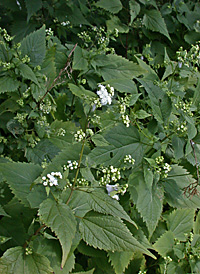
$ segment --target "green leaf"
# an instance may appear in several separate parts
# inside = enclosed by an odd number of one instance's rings
[[[132,24],[133,20],[136,18],[140,11],[140,6],[135,0],[131,0],[129,1],[130,13],[131,17],[130,24]]]
[[[109,80],[103,83],[104,84],[111,84],[109,85],[113,87],[117,90],[123,93],[127,93],[138,94],[137,87],[134,81],[127,79],[116,79],[112,80]]]
[[[27,21],[29,21],[31,16],[35,13],[40,9],[42,8],[42,0],[33,0],[35,1],[29,0],[25,0],[25,2],[28,14],[27,19]]]
[[[110,12],[116,14],[114,13],[118,13],[122,8],[122,5],[120,0],[108,0],[110,1],[105,0],[101,0],[99,1],[95,4],[96,6],[104,9]]]
[[[137,227],[137,225],[135,223],[129,216],[120,204],[115,200],[109,196],[105,193],[99,190],[95,191],[91,191],[93,192],[84,193],[87,195],[87,199],[88,203],[94,211],[96,211],[100,213],[109,214],[115,217],[118,217],[127,221],[131,223],[135,226]]]
[[[95,269],[94,268],[90,270],[85,272],[86,271],[82,272],[83,271],[80,272],[76,272],[72,274],[93,274]]]
[[[108,252],[109,260],[114,269],[116,274],[120,274],[124,272],[124,271],[128,266],[130,262],[134,256],[134,252],[129,252],[123,251],[125,252]]]
[[[91,97],[96,97],[97,95],[89,90],[87,90],[82,86],[81,85],[79,86],[75,85],[70,83],[68,86],[69,86],[69,88],[73,94],[80,98],[86,98],[86,96]]]
[[[157,10],[151,9],[153,10],[146,10],[143,18],[143,22],[146,28],[151,30],[154,31],[159,32],[164,35],[171,41],[171,39],[168,32],[164,19],[162,18],[161,13]]]
[[[74,70],[86,70],[88,66],[88,60],[87,62],[86,58],[88,54],[88,52],[86,50],[82,49],[78,46],[77,46],[74,52],[73,67]]]
[[[20,49],[22,53],[22,55],[28,55],[30,58],[30,64],[33,66],[41,65],[44,59],[45,55],[46,48],[45,45],[45,26],[44,26],[38,30],[33,32],[27,36],[22,40]]]
[[[200,198],[198,195],[194,195],[191,197],[186,194],[185,196],[184,193],[184,188],[195,182],[195,180],[192,176],[187,170],[180,166],[176,165],[172,165],[172,169],[169,173],[168,177],[165,179],[165,183],[163,184],[165,191],[165,196],[167,201],[170,205],[170,206],[178,208],[192,208],[196,209],[196,208],[200,207]],[[198,185],[197,189],[199,192],[200,188]]]
[[[9,215],[5,212],[4,208],[0,205],[0,216],[5,216],[9,217]]]
[[[140,75],[141,75],[147,71],[145,70],[138,65],[120,56],[108,54],[104,56],[100,55],[95,58],[92,61],[92,65],[96,68],[97,66],[97,71],[101,74],[105,81],[113,79],[131,79]]]
[[[200,234],[200,210],[197,214],[193,227],[194,234]]]
[[[149,238],[152,235],[157,225],[161,215],[162,211],[164,192],[162,188],[155,184],[153,184],[151,188],[145,183],[144,175],[140,172],[135,173],[134,171],[129,177],[129,191],[134,202],[139,212],[146,223],[148,228],[149,234]]]
[[[184,150],[185,142],[184,138],[181,138],[176,135],[173,135],[172,140],[172,145],[174,149],[174,155],[176,160],[180,159],[180,158],[184,157]]]
[[[134,113],[135,116],[139,119],[144,119],[152,115],[148,113],[144,110],[141,109],[135,112]]]
[[[186,240],[186,236],[183,234],[186,234],[190,232],[193,227],[194,217],[195,211],[192,209],[176,209],[178,210],[174,210],[170,215],[166,216],[168,228],[171,232],[172,231],[175,237],[176,238],[181,241],[185,241]]]
[[[110,18],[112,19],[106,21],[107,29],[109,32],[113,32],[117,29],[119,33],[127,33],[129,31],[129,27],[125,24],[123,24],[119,17],[115,16],[111,16]]]
[[[20,82],[15,79],[12,78],[8,76],[1,76],[0,79],[0,94],[3,93],[7,92],[11,92],[15,91],[19,88]]]
[[[103,249],[109,251],[139,251],[152,257],[155,258],[155,256],[145,248],[135,239],[127,228],[122,222],[119,218],[111,216],[106,216],[102,214],[94,212],[88,212],[82,219],[80,223],[80,231],[82,235],[85,242],[92,246],[96,248]]]
[[[50,263],[48,259],[44,256],[33,252],[32,254],[28,255],[24,255],[24,248],[22,247],[15,247],[7,250],[3,255],[3,256],[0,260],[0,273],[7,274],[31,274],[35,273],[40,274],[51,274],[54,270],[50,267]]]
[[[33,71],[28,65],[21,63],[18,67],[23,78],[24,77],[26,79],[28,79],[32,81],[38,85],[39,85],[39,84],[34,72]]]
[[[28,194],[32,191],[30,189],[32,184],[38,176],[40,176],[42,169],[39,165],[35,165],[30,163],[7,163],[3,164],[4,163],[0,164],[0,171],[8,183],[12,191],[16,196],[19,200],[20,200],[27,206],[29,206],[27,199]]]
[[[135,160],[135,165],[137,165],[141,162],[143,155],[143,150],[145,146],[140,143],[140,136],[137,129],[135,127],[131,127],[127,128],[122,123],[109,131],[104,137],[106,140],[111,145],[96,147],[89,155],[90,159],[94,161],[96,164],[113,165],[117,167],[120,166],[122,160],[125,156],[130,154]]]
[[[166,257],[170,251],[171,252],[173,250],[174,242],[174,236],[173,232],[169,231],[166,231],[156,242],[153,246],[155,249],[161,256]]]
[[[56,46],[53,46],[47,50],[46,53],[44,60],[42,64],[41,71],[40,71],[41,73],[46,75],[47,77],[48,88],[50,88],[53,83],[53,82],[57,75],[56,72],[55,56],[56,50]]]
[[[59,203],[50,199],[46,199],[40,206],[39,213],[42,221],[54,231],[58,238],[61,244],[63,253],[61,267],[63,268],[64,266],[70,251],[72,243],[73,238],[75,237],[76,227],[76,221],[74,215],[71,210],[67,205],[63,203]]]

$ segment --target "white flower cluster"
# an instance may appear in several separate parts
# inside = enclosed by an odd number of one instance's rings
[[[129,163],[133,165],[135,164],[135,159],[133,159],[131,155],[125,155],[124,159],[124,163]]]
[[[70,169],[71,170],[79,168],[78,167],[78,162],[77,161],[73,161],[73,162],[70,160],[68,160],[67,163],[67,165],[64,165],[63,168],[65,170]]]
[[[47,36],[53,36],[54,34],[51,28],[45,30]]]
[[[167,163],[164,163],[164,157],[162,156],[160,156],[156,158],[155,161],[157,165],[157,166],[154,167],[155,171],[162,176],[164,177],[162,178],[167,178],[168,174],[171,170],[171,166]]]
[[[164,159],[164,157],[162,156],[158,156],[155,160],[157,164],[159,164],[163,163]]]
[[[163,167],[164,171],[165,175],[166,174],[171,171],[171,166],[167,163],[165,163]]]
[[[78,130],[74,135],[75,141],[80,142],[86,137],[86,135],[83,131],[82,129]]]
[[[192,117],[193,115],[193,113],[191,111],[192,102],[185,102],[180,100],[176,105],[175,103],[175,106],[176,108],[181,110],[185,113]]]
[[[127,126],[125,127],[129,127],[130,123],[130,120],[128,115],[126,115],[122,114],[122,117],[123,123]]]
[[[185,121],[181,124],[179,124],[181,125],[177,127],[177,131],[181,132],[182,133],[188,132],[187,131],[186,121]]]
[[[100,179],[99,184],[101,185],[105,185],[110,183],[111,181],[116,182],[116,181],[121,179],[120,169],[119,168],[115,168],[112,166],[108,167],[106,167],[102,169],[103,174],[104,174]]]
[[[60,23],[62,24],[60,25],[65,26],[69,26],[70,25],[70,21],[64,21]]]
[[[105,105],[109,104],[110,105],[112,101],[112,97],[114,96],[114,88],[109,85],[104,86],[101,84],[99,84],[98,87],[99,89],[97,91],[97,95],[99,96],[101,105]]]
[[[52,173],[48,174],[47,175],[42,177],[44,187],[45,186],[58,186],[58,179],[62,179],[62,174],[59,172],[50,172]]]

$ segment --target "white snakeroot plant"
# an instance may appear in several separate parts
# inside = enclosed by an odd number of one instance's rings
[[[74,135],[75,141],[80,142],[84,139],[86,135],[83,131],[82,129],[78,130]]]
[[[71,170],[79,168],[78,167],[78,162],[77,161],[73,161],[73,162],[70,160],[68,160],[67,163],[67,165],[64,165],[63,168],[65,170],[70,169]]]

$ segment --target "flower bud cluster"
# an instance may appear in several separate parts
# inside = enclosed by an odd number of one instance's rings
[[[175,53],[177,53],[177,57],[178,63],[179,68],[181,68],[183,64],[187,67],[193,67],[193,68],[196,72],[197,68],[196,65],[199,66],[200,62],[200,48],[198,44],[194,45],[192,45],[189,51],[185,50],[183,50],[183,47],[179,47],[181,48]]]
[[[186,102],[180,101],[176,104],[175,105],[176,108],[181,110],[185,113],[192,117],[193,115],[192,111],[191,113],[191,108],[192,102]]]
[[[124,160],[125,165],[127,163],[128,163],[132,165],[136,164],[135,163],[135,159],[133,159],[131,155],[125,155]]]
[[[83,131],[82,129],[78,130],[74,135],[75,141],[80,142],[83,140],[85,140],[83,139],[87,136],[86,135]]]
[[[66,26],[70,26],[70,21],[64,21],[60,23],[61,25],[65,27]]]
[[[157,172],[156,173],[160,174],[163,178],[167,178],[168,174],[171,170],[171,166],[167,163],[164,163],[164,157],[162,156],[160,156],[156,158],[155,161],[157,165],[153,167],[155,168],[153,169]]]
[[[137,273],[140,274],[146,274],[147,273],[146,269],[145,271],[141,271],[141,270]]]
[[[16,101],[22,108],[24,106],[24,102],[22,98],[21,98]]]
[[[98,86],[97,95],[99,96],[101,105],[105,105],[109,104],[110,105],[112,101],[112,97],[114,96],[114,88],[109,85],[109,84],[105,86],[101,84],[98,84]]]
[[[13,118],[16,120],[21,124],[25,126],[26,117],[28,116],[28,113],[17,113],[15,117]]]
[[[13,64],[9,62],[7,63],[8,62],[4,62],[0,61],[0,66],[2,66],[4,71],[10,70],[10,69],[14,68],[14,64]]]
[[[12,41],[14,37],[12,37],[7,33],[6,29],[2,29],[0,26],[0,33],[7,42],[11,41],[11,39]]]
[[[172,126],[174,131],[175,132],[179,135],[183,136],[187,131],[187,127],[186,122],[187,121],[181,122],[178,120],[174,120],[170,122],[170,126]]]
[[[32,248],[28,247],[26,247],[25,250],[25,255],[31,255],[33,252]]]
[[[51,28],[44,30],[46,31],[46,35],[48,39],[49,38],[54,35],[53,31]]]
[[[127,128],[128,127],[130,126],[130,122],[131,122],[128,115],[126,115],[122,114],[122,118],[123,122]]]
[[[50,100],[46,100],[45,102],[40,103],[40,109],[44,114],[48,114],[52,111],[56,111],[56,106],[51,104],[51,101]]]
[[[110,167],[105,167],[101,170],[103,174],[104,175],[100,178],[99,185],[101,185],[102,186],[110,183],[111,182],[115,182],[121,179],[120,168],[116,168],[112,166],[108,166]]]
[[[30,61],[30,57],[27,55],[26,55],[21,59],[22,63],[29,63]]]
[[[65,136],[66,132],[66,130],[62,128],[59,128],[56,133],[57,136]]]
[[[172,262],[172,258],[170,256],[166,256],[165,258],[164,256],[165,263],[167,263],[167,264],[171,262]]]
[[[47,175],[42,177],[44,187],[45,186],[50,186],[50,187],[54,186],[58,186],[58,179],[62,179],[62,174],[59,172],[50,172],[52,173],[48,174]]]
[[[31,89],[29,86],[25,91],[24,93],[23,91],[23,98],[25,98],[25,99],[29,97]]]
[[[68,160],[67,163],[67,165],[64,165],[63,168],[65,170],[70,169],[71,170],[79,168],[78,167],[78,162],[77,161],[73,161],[73,162],[70,160]]]
[[[91,120],[91,123],[95,126],[99,126],[100,124],[100,116],[99,116],[95,114],[93,114],[93,115],[90,120]]]
[[[76,183],[78,186],[89,186],[89,183],[86,179],[82,178],[77,178]]]
[[[37,125],[44,127],[49,127],[49,122],[48,124],[46,116],[42,116],[38,119],[37,120]]]
[[[0,143],[6,144],[7,143],[7,139],[5,137],[1,136],[0,137]]]
[[[179,124],[181,125],[177,127],[177,131],[181,132],[182,133],[188,132],[187,131],[186,121],[185,121],[181,124]]]

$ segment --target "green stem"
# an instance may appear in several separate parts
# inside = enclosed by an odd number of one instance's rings
[[[68,205],[69,202],[72,196],[73,192],[75,188],[75,186],[78,176],[80,168],[80,166],[83,154],[85,142],[86,142],[86,139],[84,139],[82,145],[81,149],[80,156],[78,164],[78,166],[74,180],[71,190],[70,194],[66,203]]]

